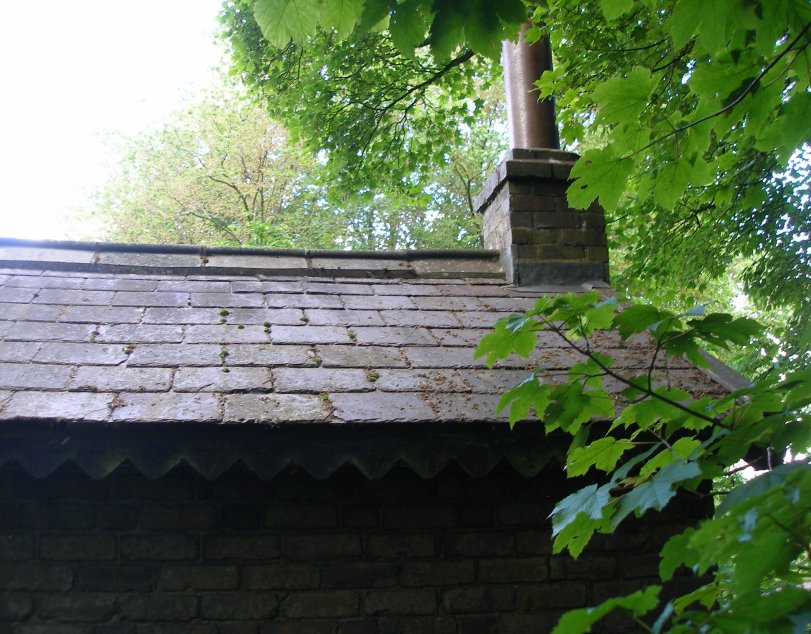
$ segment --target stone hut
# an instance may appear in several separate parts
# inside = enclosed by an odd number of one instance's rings
[[[613,539],[599,539],[577,560],[552,554],[548,513],[568,487],[561,466],[561,446],[530,421],[511,431],[494,409],[500,393],[538,368],[551,375],[565,373],[577,357],[560,343],[546,339],[530,360],[511,359],[490,370],[473,359],[473,348],[498,317],[529,308],[542,294],[607,286],[605,235],[599,209],[580,214],[566,208],[563,193],[573,157],[564,153],[513,151],[482,195],[488,251],[470,252],[363,253],[247,250],[109,244],[1,242],[0,255],[0,632],[19,634],[335,634],[549,632],[562,610],[590,604],[656,579],[658,549],[669,535],[707,510],[690,506],[632,523]],[[668,370],[671,382],[702,393],[722,393],[727,379],[675,359]],[[626,370],[647,363],[646,343],[601,342]]]

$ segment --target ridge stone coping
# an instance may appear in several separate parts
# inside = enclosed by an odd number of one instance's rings
[[[452,279],[463,278],[504,279],[496,250],[476,250],[363,251],[210,247],[187,245],[167,245],[12,239],[0,237],[0,267],[21,272],[27,270],[154,275],[213,276],[273,276],[282,275],[297,279],[304,277],[318,278],[339,276],[349,279],[365,278]]]

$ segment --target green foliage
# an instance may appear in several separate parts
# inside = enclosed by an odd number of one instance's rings
[[[811,114],[808,65],[811,36],[811,6],[804,0],[629,0],[595,3],[576,0],[553,0],[537,4],[533,19],[551,36],[557,66],[537,83],[542,94],[555,96],[564,144],[586,148],[573,173],[577,178],[568,193],[572,206],[586,208],[595,198],[607,209],[614,284],[634,296],[678,307],[713,296],[720,283],[736,270],[743,291],[770,322],[770,328],[782,341],[778,363],[799,368],[811,361],[803,334],[809,330],[811,273],[811,214],[809,210],[809,121]]]
[[[439,169],[456,176],[454,203],[466,210],[504,147],[503,109],[497,63],[475,55],[472,49],[454,47],[453,56],[434,57],[428,49],[430,15],[420,1],[398,3],[392,13],[393,3],[343,2],[356,7],[347,14],[364,24],[367,30],[344,33],[330,17],[336,3],[319,3],[319,11],[308,13],[305,23],[263,22],[265,16],[283,11],[291,16],[298,0],[254,3],[250,0],[228,0],[221,16],[223,34],[232,49],[232,70],[286,127],[312,151],[321,153],[336,191],[357,194],[397,190],[414,200],[430,191]],[[261,33],[284,27],[287,37],[266,40]],[[321,29],[308,27],[313,16],[317,16]],[[306,30],[307,37],[295,35]],[[357,7],[366,7],[359,15]]]
[[[123,241],[279,247],[334,247],[342,222],[342,214],[325,205],[318,182],[320,165],[298,145],[290,141],[285,130],[231,86],[224,86],[189,104],[160,130],[123,140],[117,152],[119,159],[115,175],[101,192],[95,213],[104,223],[109,238]]]
[[[811,541],[811,463],[803,457],[781,465],[783,455],[800,456],[811,443],[811,371],[798,371],[783,379],[767,378],[721,398],[696,398],[669,385],[666,358],[684,355],[703,362],[700,346],[710,344],[721,347],[745,344],[761,330],[753,320],[706,312],[703,306],[680,314],[615,298],[604,300],[597,292],[540,299],[532,310],[497,321],[494,331],[484,337],[476,352],[491,365],[514,352],[526,358],[541,332],[555,334],[583,360],[573,366],[564,384],[545,383],[539,371],[503,396],[498,408],[510,407],[510,423],[529,418],[532,410],[549,433],[562,431],[572,437],[565,462],[568,477],[590,476],[592,481],[557,503],[552,513],[554,552],[567,550],[577,558],[595,533],[612,533],[626,518],[664,509],[678,494],[699,497],[710,495],[702,483],[739,471],[742,460],[758,453],[769,456],[764,472],[750,480],[729,481],[714,516],[672,538],[663,549],[660,571],[663,582],[686,569],[709,582],[660,606],[658,586],[565,615],[554,631],[558,634],[580,634],[616,608],[637,619],[659,608],[653,628],[638,620],[641,628],[653,632],[802,632],[807,625],[811,596],[806,588]],[[591,342],[597,330],[616,330],[621,339],[645,336],[652,356],[642,376],[617,366],[607,354],[595,351]],[[607,393],[601,385],[607,377],[626,388],[619,393]]]
[[[330,178],[323,165],[300,144],[290,140],[288,132],[263,109],[232,86],[226,85],[190,104],[160,130],[125,140],[118,149],[119,161],[116,175],[100,194],[95,215],[103,222],[108,238],[124,241],[303,248],[383,249],[477,247],[480,240],[480,218],[464,204],[468,197],[461,191],[462,175],[470,187],[475,186],[476,176],[465,176],[474,169],[463,157],[450,169],[439,172],[430,193],[408,196],[397,188],[386,188],[371,196],[333,196]]]

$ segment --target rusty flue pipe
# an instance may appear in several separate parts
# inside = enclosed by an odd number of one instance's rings
[[[516,148],[538,148],[559,149],[560,145],[554,110],[554,103],[552,99],[539,100],[539,96],[535,83],[544,71],[552,69],[551,47],[547,36],[532,45],[525,43],[525,32],[532,25],[528,22],[522,25],[518,42],[504,41],[502,47],[502,63],[504,71],[506,98],[511,147]]]

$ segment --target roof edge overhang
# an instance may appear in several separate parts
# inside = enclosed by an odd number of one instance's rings
[[[519,424],[512,431],[504,424],[388,425],[346,425],[312,424],[297,426],[236,425],[232,426],[200,426],[184,424],[110,426],[102,428],[86,425],[33,422],[0,430],[0,467],[16,463],[36,479],[46,477],[65,464],[73,463],[93,479],[101,479],[128,463],[147,478],[157,479],[185,463],[207,480],[215,479],[240,463],[264,481],[291,467],[301,468],[316,479],[326,479],[344,466],[351,465],[369,479],[380,479],[396,466],[406,466],[422,478],[431,478],[454,462],[472,477],[484,477],[499,464],[507,463],[522,477],[534,477],[550,463],[563,464],[565,444],[545,435],[541,424]]]

